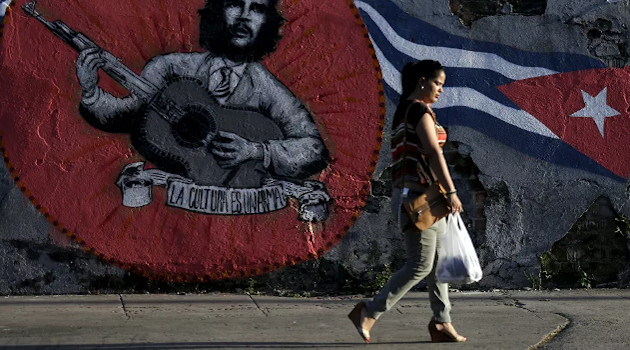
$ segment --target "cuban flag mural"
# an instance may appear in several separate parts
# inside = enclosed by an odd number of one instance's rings
[[[630,176],[630,68],[606,68],[599,60],[583,55],[564,53],[544,53],[528,52],[504,45],[474,40],[450,34],[416,18],[410,16],[389,1],[379,0],[356,0],[356,4],[367,26],[381,66],[386,93],[392,101],[397,102],[401,91],[399,74],[406,63],[413,60],[430,59],[438,60],[445,66],[447,75],[446,86],[440,100],[433,106],[442,124],[446,126],[460,125],[475,129],[523,153],[555,164],[584,170],[623,182]]]

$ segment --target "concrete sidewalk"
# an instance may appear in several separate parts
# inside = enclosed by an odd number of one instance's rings
[[[319,298],[289,298],[241,295],[205,294],[201,295],[116,295],[9,297],[0,298],[0,349],[288,349],[366,349],[346,315],[360,298],[341,297]],[[427,293],[411,293],[390,312],[381,318],[372,331],[373,343],[368,345],[370,350],[387,349],[630,349],[630,290],[601,289],[556,292],[538,291],[451,292],[454,324],[470,340],[462,344],[431,344],[426,328],[430,315]]]

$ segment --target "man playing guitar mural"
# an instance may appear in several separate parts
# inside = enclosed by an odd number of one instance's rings
[[[284,21],[277,9],[277,0],[208,0],[200,11],[200,44],[207,52],[171,53],[154,57],[146,64],[139,79],[149,92],[143,97],[130,88],[132,94],[122,98],[115,97],[98,86],[98,70],[109,64],[101,48],[95,47],[81,49],[77,64],[77,77],[82,89],[81,114],[88,123],[102,131],[131,134],[133,146],[148,160],[162,170],[193,180],[196,184],[240,188],[260,187],[263,178],[305,179],[327,167],[328,153],[313,119],[300,101],[259,62],[265,56],[274,51],[280,37],[279,30]]]

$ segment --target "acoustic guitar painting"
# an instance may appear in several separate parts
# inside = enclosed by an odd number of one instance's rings
[[[236,134],[248,140],[260,142],[284,138],[281,130],[272,120],[261,111],[250,107],[221,106],[200,80],[190,77],[172,77],[164,88],[159,88],[134,72],[108,51],[104,50],[83,34],[75,31],[59,20],[50,22],[35,10],[35,0],[23,6],[24,11],[44,24],[48,29],[78,52],[91,48],[98,48],[105,63],[101,70],[144,102],[145,107],[131,134],[132,143],[141,155],[161,169],[192,180],[197,184],[246,188],[260,186],[266,173],[261,160],[249,160],[232,169],[225,169],[219,166],[215,157],[211,152],[212,142],[218,136],[218,131],[224,131]]]

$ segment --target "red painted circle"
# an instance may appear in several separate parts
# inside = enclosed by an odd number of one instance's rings
[[[317,257],[334,245],[357,219],[366,198],[382,131],[383,113],[380,73],[361,22],[353,5],[345,0],[284,0],[282,11],[287,20],[278,50],[264,61],[269,70],[295,94],[310,111],[331,154],[332,162],[316,179],[324,182],[334,202],[326,222],[311,224],[298,221],[295,201],[285,209],[273,213],[244,216],[203,215],[165,206],[166,194],[164,188],[154,189],[154,202],[143,208],[128,208],[121,205],[121,192],[114,183],[124,165],[144,159],[131,147],[128,135],[106,133],[93,128],[84,121],[78,111],[80,91],[75,72],[76,53],[35,20],[16,9],[5,25],[0,57],[0,72],[3,82],[0,88],[0,128],[5,158],[19,186],[49,220],[89,250],[105,260],[152,277],[182,280],[234,277],[256,274]],[[197,50],[197,9],[203,6],[203,0],[159,0],[144,8],[136,1],[40,0],[36,5],[45,18],[62,20],[123,60],[126,65],[139,72],[150,58],[166,52],[188,52]],[[100,84],[107,90],[123,95],[125,91],[103,75]],[[18,1],[18,7],[27,1]]]

